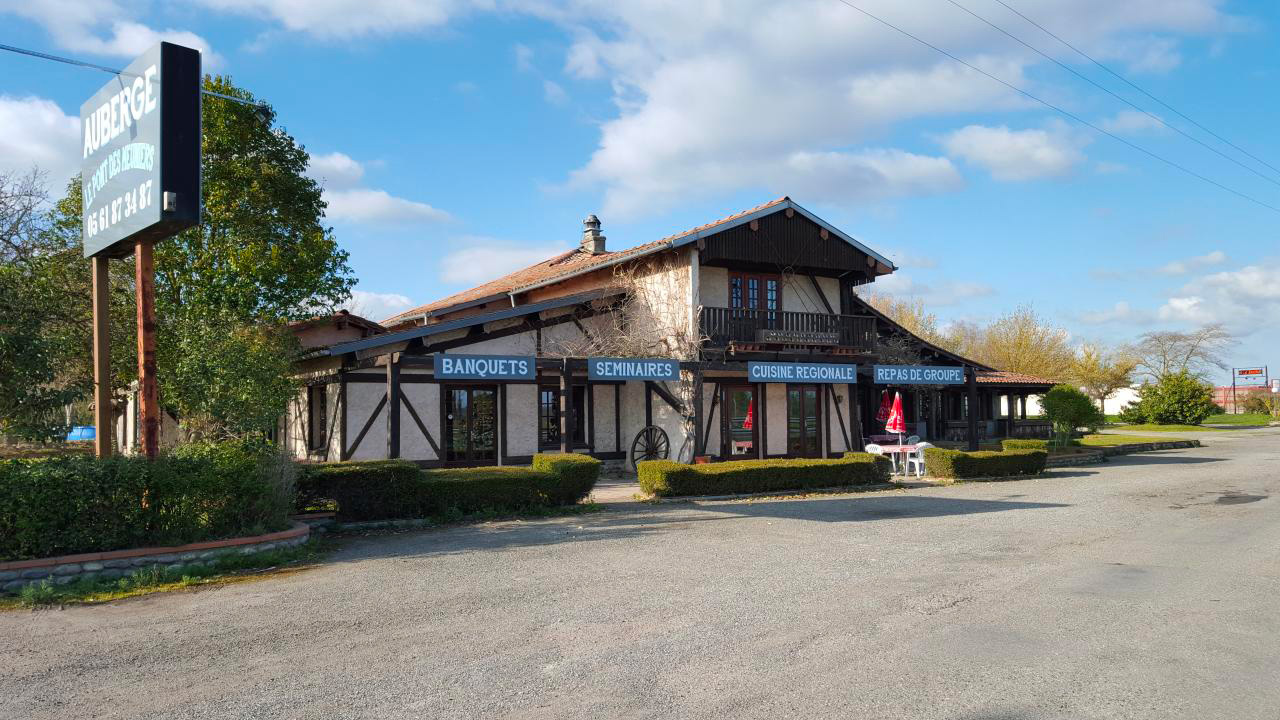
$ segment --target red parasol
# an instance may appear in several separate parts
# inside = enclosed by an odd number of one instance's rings
[[[889,397],[887,391],[882,391],[882,397],[880,407],[876,415],[876,421],[882,423],[888,422],[891,412],[891,406]]]
[[[748,406],[746,416],[743,423],[742,428],[748,430],[753,428],[753,415],[754,403],[751,399]]]
[[[900,393],[895,392],[891,411],[886,424],[886,432],[902,435],[906,431],[903,413],[901,397]]]

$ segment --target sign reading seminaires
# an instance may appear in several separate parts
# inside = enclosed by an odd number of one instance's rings
[[[135,241],[163,239],[198,223],[200,215],[201,97],[201,59],[198,50],[162,42],[131,63],[122,73],[105,85],[81,107],[82,179],[82,232],[85,256],[123,257],[131,254]]]
[[[476,355],[456,355],[437,353],[434,357],[434,375],[437,380],[463,379],[472,380],[534,380],[536,376],[536,365],[534,356]]]
[[[673,359],[651,358],[588,358],[588,380],[599,381],[636,380],[641,381],[672,381],[679,380],[679,362]]]
[[[803,383],[857,383],[857,366],[853,364],[760,362],[749,362],[747,366],[748,379],[755,382],[778,383],[786,382]]]
[[[927,384],[931,385],[954,384],[962,384],[966,383],[964,368],[955,366],[921,366],[899,365],[874,365],[874,384]]]

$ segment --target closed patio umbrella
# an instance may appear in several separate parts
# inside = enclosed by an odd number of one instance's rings
[[[880,407],[876,415],[876,421],[882,423],[887,422],[891,413],[891,401],[887,391],[882,391],[882,395]]]
[[[886,423],[886,432],[901,435],[905,433],[905,425],[901,397],[900,393],[895,392],[891,410]],[[901,436],[898,443],[901,444]]]

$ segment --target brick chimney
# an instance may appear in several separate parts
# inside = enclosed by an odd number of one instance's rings
[[[581,250],[590,255],[598,255],[606,252],[605,245],[606,237],[600,233],[601,222],[594,214],[590,214],[583,222],[584,229],[581,244]]]

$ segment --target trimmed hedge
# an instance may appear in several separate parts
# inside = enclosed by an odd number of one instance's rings
[[[299,509],[306,509],[331,501],[336,505],[338,517],[345,521],[360,521],[431,517],[457,512],[468,513],[489,510],[518,510],[524,508],[575,504],[590,494],[599,474],[600,462],[585,455],[534,455],[533,467],[495,467],[422,469],[412,462],[403,460],[330,463],[307,466],[299,485]]]
[[[889,480],[890,462],[886,457],[864,453],[848,453],[841,459],[774,459],[729,461],[716,463],[687,465],[668,460],[644,461],[637,465],[639,484],[644,492],[659,496],[676,496],[747,493],[883,483]]]
[[[196,446],[153,461],[118,456],[102,460],[86,456],[0,461],[0,561],[6,561],[142,547],[178,545],[208,540],[261,534],[286,529],[293,506],[293,464],[266,445],[251,449],[238,443]]]
[[[1002,440],[1001,445],[1003,450],[1047,450],[1049,446],[1049,441],[1042,439],[1021,439],[1012,438]]]
[[[939,448],[925,448],[925,463],[929,476],[961,479],[972,478],[1003,477],[1040,474],[1044,469],[1047,458],[1047,451],[1034,449],[1020,450],[966,452]]]

